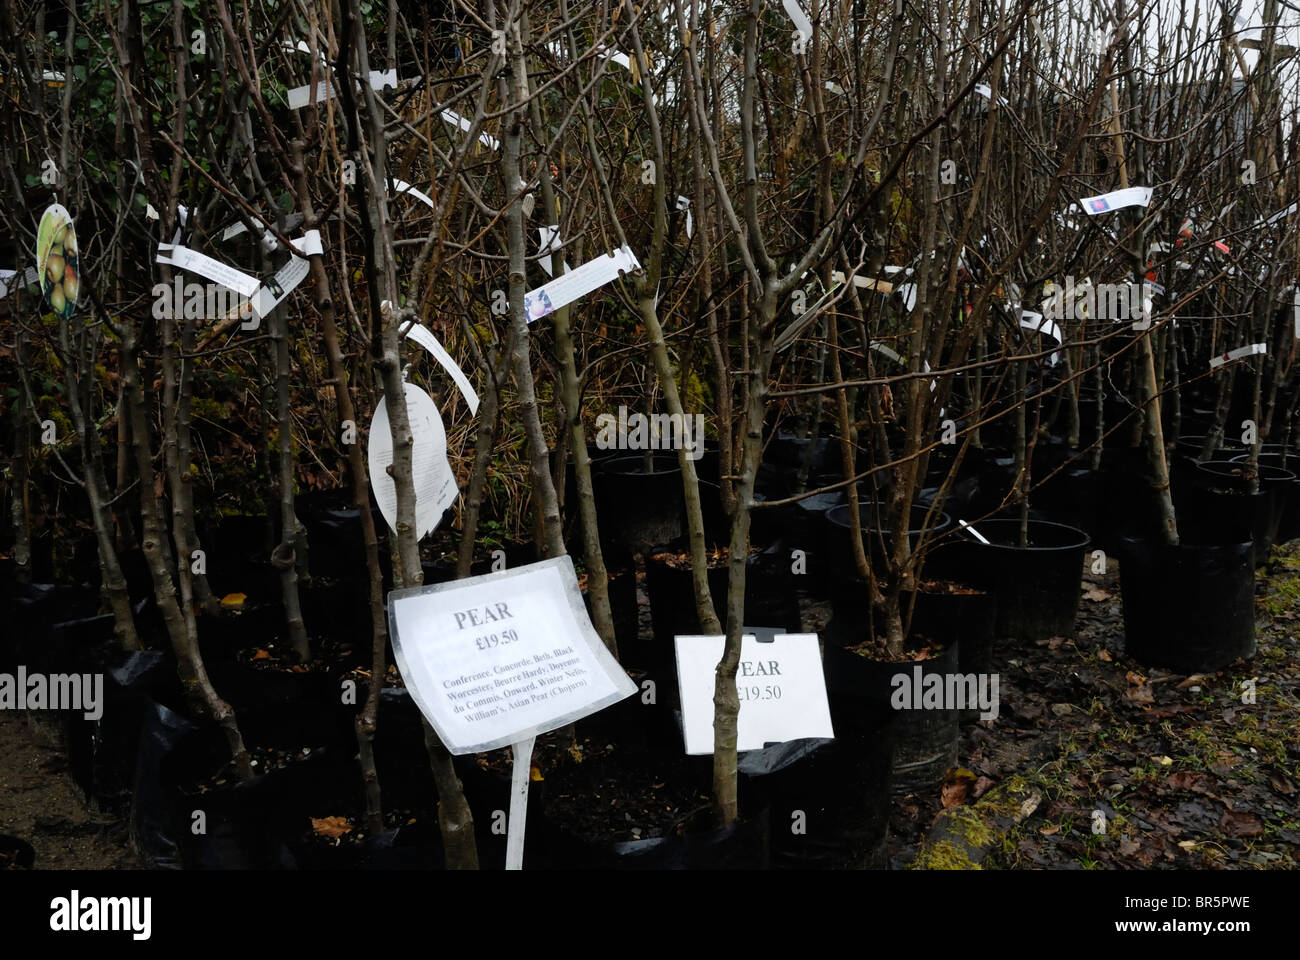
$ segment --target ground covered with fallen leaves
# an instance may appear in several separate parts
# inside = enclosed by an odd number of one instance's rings
[[[1188,676],[1140,666],[1125,656],[1118,565],[1112,558],[1103,577],[1087,571],[1075,639],[1055,638],[1038,645],[1001,644],[995,651],[993,669],[1000,674],[1001,710],[996,721],[963,725],[958,755],[961,766],[930,794],[895,799],[891,824],[890,859],[895,867],[935,865],[916,855],[932,824],[943,809],[973,804],[994,788],[1020,802],[1016,822],[981,838],[988,851],[980,867],[1009,869],[1296,868],[1300,857],[1300,540],[1275,549],[1256,580],[1257,655],[1213,674]],[[1246,682],[1254,680],[1253,702]]]

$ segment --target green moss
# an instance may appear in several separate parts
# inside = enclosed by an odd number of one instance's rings
[[[971,860],[965,851],[959,849],[952,841],[945,840],[927,846],[921,850],[915,860],[910,864],[909,869],[916,870],[981,870],[981,866]]]

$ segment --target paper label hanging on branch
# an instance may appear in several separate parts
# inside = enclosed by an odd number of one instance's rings
[[[406,193],[424,203],[432,209],[436,209],[433,200],[427,195],[410,184],[398,179],[390,178],[393,190],[398,193]]]
[[[35,267],[28,267],[24,272],[20,280],[16,270],[0,270],[0,300],[8,296],[11,291],[29,286],[37,282],[41,275]]]
[[[1055,340],[1058,346],[1063,343],[1063,335],[1058,325],[1050,319],[1044,319],[1042,314],[1031,311],[1021,311],[1020,326],[1046,335]],[[1049,363],[1054,366],[1059,362],[1059,353],[1054,351],[1050,356]]]
[[[992,89],[990,85],[986,83],[977,83],[974,88],[974,91],[988,100],[992,101]],[[999,94],[998,101],[999,105],[1004,106],[1009,106],[1009,102]]]
[[[553,254],[561,249],[561,244],[558,225],[544,225],[538,227],[539,241],[539,264],[548,276],[553,276],[552,260]],[[568,273],[572,272],[566,261],[562,261],[564,272]]]
[[[1227,363],[1256,354],[1267,355],[1267,343],[1255,343],[1236,348],[1210,360],[1210,369],[1215,369]]]
[[[752,634],[742,635],[740,661],[735,681],[741,704],[737,720],[737,750],[762,749],[765,745],[797,739],[834,737],[818,640],[816,634],[778,634],[769,642],[761,642]],[[724,651],[725,637],[715,636],[677,636],[675,642],[686,754],[695,755],[713,753],[713,735],[715,671]]]
[[[1152,187],[1131,187],[1105,194],[1081,199],[1079,203],[1085,213],[1091,216],[1131,206],[1148,207],[1152,194]]]
[[[237,221],[224,229],[220,239],[224,242],[246,232],[248,228],[242,221]],[[295,212],[288,215],[285,220],[281,233],[295,228],[304,221],[303,214]],[[274,241],[274,235],[268,232],[264,234],[263,243],[267,243],[266,238],[270,237]],[[277,240],[274,246],[268,248],[273,251],[278,244]]]
[[[485,752],[554,730],[631,696],[638,689],[604,646],[588,618],[570,556],[566,555],[490,574],[390,593],[390,625],[395,658],[413,699],[452,755]]]
[[[444,109],[441,115],[447,121],[456,125],[464,132],[469,132],[473,126],[472,121],[449,109]],[[478,138],[479,142],[493,150],[499,150],[499,141],[485,132],[480,132]]]
[[[789,18],[803,37],[805,42],[811,39],[813,30],[811,21],[801,8],[797,0],[782,0],[782,5]]]
[[[265,317],[295,289],[309,273],[310,265],[308,260],[295,256],[279,269],[273,277],[260,286],[252,300],[252,308],[257,317]]]
[[[405,331],[406,336],[425,348],[444,369],[456,384],[466,402],[472,415],[476,415],[479,404],[479,397],[463,371],[430,330],[417,322],[412,322]]]
[[[396,69],[385,71],[370,71],[369,78],[370,87],[378,91],[386,87],[396,88],[397,84]],[[294,109],[299,109],[308,105],[311,101],[312,85],[306,85],[290,89],[287,94],[288,105]],[[323,80],[316,84],[316,99],[318,104],[334,97],[334,90],[331,82]]]
[[[566,274],[525,294],[525,311],[527,322],[533,322],[618,278],[621,274],[640,269],[640,264],[631,249],[625,245],[609,255],[601,255]]]
[[[459,492],[447,457],[445,429],[436,405],[427,393],[414,384],[404,383],[409,421],[413,440],[412,457],[412,472],[416,498],[416,537],[421,537],[433,532],[446,509],[453,504]],[[368,450],[368,465],[371,483],[377,503],[389,527],[395,531],[397,516],[396,483],[386,470],[393,463],[393,447],[385,398],[381,398],[371,423]]]
[[[191,273],[195,273],[230,289],[251,300],[256,294],[260,286],[258,279],[199,252],[178,244],[160,244],[155,260],[161,264],[170,264]]]
[[[693,224],[690,206],[691,200],[687,197],[679,195],[676,200],[677,209],[686,213],[685,231],[688,240],[692,238],[693,230]]]

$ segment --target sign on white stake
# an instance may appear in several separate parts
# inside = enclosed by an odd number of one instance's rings
[[[587,615],[571,560],[567,555],[491,574],[390,593],[390,628],[396,661],[413,699],[449,751],[458,755],[512,746],[514,767],[507,839],[507,869],[521,868],[530,760],[534,737],[585,717],[634,694],[637,688],[601,642]]]
[[[813,634],[778,634],[769,642],[761,642],[752,634],[742,635],[741,656],[736,678],[740,703],[737,750],[762,749],[766,744],[804,738],[834,738],[817,635]],[[679,636],[675,639],[686,754],[710,754],[714,748],[713,736],[715,671],[725,648],[725,636]]]

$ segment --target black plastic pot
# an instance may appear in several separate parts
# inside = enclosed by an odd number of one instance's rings
[[[772,822],[771,843],[772,867],[781,869],[881,869],[887,866],[886,848],[896,720],[894,713],[858,697],[838,696],[830,700],[834,737],[786,768],[756,779],[769,801]],[[801,820],[802,832],[795,832],[795,817]]]
[[[824,516],[829,532],[826,541],[826,556],[832,575],[855,578],[857,569],[850,537],[852,533],[850,504],[843,503],[828,510]],[[859,506],[864,548],[873,567],[879,570],[887,565],[883,550],[892,550],[893,531],[886,528],[876,528],[873,520],[885,510],[877,503],[863,501]],[[920,540],[930,507],[918,504],[910,507],[908,536],[913,550]],[[931,518],[927,535],[931,538],[941,535],[953,525],[952,518],[946,513],[939,512]]]
[[[302,831],[312,817],[334,816],[353,807],[361,783],[354,742],[348,749],[333,751],[310,746],[298,758],[268,771],[260,762],[250,780],[240,781],[230,773],[222,784],[209,779],[214,772],[229,768],[229,746],[221,730],[212,724],[198,727],[158,703],[149,702],[143,712],[131,816],[131,837],[142,860],[154,867],[198,869],[292,869],[296,864],[287,843]],[[239,715],[240,728],[251,754],[265,758],[260,745],[293,725],[291,706],[242,711]]]
[[[655,454],[652,458],[653,470],[645,471],[645,458],[641,455],[613,458],[604,464],[594,483],[603,540],[615,544],[631,553],[639,553],[654,545],[667,542],[683,534],[685,513],[681,475],[676,454]]]
[[[1175,547],[1153,540],[1126,538],[1119,551],[1126,652],[1143,665],[1165,667],[1187,673],[1215,671],[1240,658],[1251,658],[1255,653],[1254,568],[1253,544],[1199,545],[1182,543]]]
[[[996,635],[1030,642],[1074,634],[1074,622],[1080,600],[1084,552],[1090,542],[1089,534],[1075,527],[1030,519],[1028,526],[1028,547],[1018,547],[1020,520],[998,518],[983,521],[973,526],[990,544],[981,544],[967,533],[964,540],[953,544],[954,550],[946,564],[960,580],[992,591],[996,598],[997,616]]]
[[[676,682],[674,640],[675,636],[699,634],[702,630],[697,612],[691,569],[677,569],[655,559],[660,550],[650,552],[646,565],[654,642],[648,663],[634,665],[648,667],[654,675],[674,687]],[[753,555],[747,565],[745,595],[745,626],[767,626],[784,628],[788,633],[801,630],[800,610],[794,594],[796,575],[792,574],[788,551],[771,550]],[[725,624],[729,566],[723,565],[708,570],[709,585],[716,615]],[[679,542],[662,549],[676,553],[685,550],[685,545]]]
[[[304,831],[288,845],[300,870],[357,870],[372,871],[402,870],[423,871],[445,869],[445,857],[439,829],[434,818],[426,817],[356,843],[343,843],[336,847],[322,845],[313,838],[310,831]]]
[[[719,830],[710,826],[711,810],[702,810],[685,825],[682,834],[635,841],[598,844],[577,835],[563,824],[547,819],[543,827],[550,863],[558,867],[592,870],[765,870],[770,864],[769,829],[769,811],[765,806],[725,829]]]
[[[1193,542],[1211,544],[1231,544],[1254,540],[1257,562],[1262,562],[1277,539],[1290,488],[1296,478],[1292,472],[1260,464],[1258,491],[1250,494],[1244,464],[1230,461],[1205,461],[1197,465],[1189,487],[1182,492],[1177,501],[1179,508],[1179,531]]]
[[[590,737],[600,744],[616,744],[625,753],[662,755],[681,752],[681,736],[666,699],[659,694],[657,679],[645,670],[627,667],[626,672],[638,688],[637,693],[576,722],[579,739]],[[654,683],[654,688],[645,686],[648,681]]]
[[[986,674],[991,672],[993,644],[996,631],[996,597],[989,591],[965,594],[919,591],[900,593],[900,602],[905,615],[911,600],[915,596],[910,632],[914,636],[930,638],[946,645],[956,644],[958,648],[958,672],[965,674]],[[976,708],[959,709],[959,718],[964,721],[979,719],[980,711]],[[927,577],[932,576],[933,561],[927,564]],[[945,550],[940,546],[936,555]]]
[[[29,870],[33,868],[35,857],[35,852],[33,847],[23,839],[13,836],[0,834],[0,870]]]
[[[879,717],[882,711],[893,711],[893,748],[890,790],[895,796],[921,792],[937,787],[950,767],[955,765],[958,734],[957,709],[912,709],[910,702],[900,710],[895,708],[896,677],[903,674],[911,685],[919,669],[922,684],[927,683],[926,677],[937,675],[941,678],[958,673],[958,644],[949,644],[939,655],[924,661],[882,662],[858,655],[841,644],[850,635],[842,626],[827,625],[825,651],[825,668],[833,715]]]
[[[629,656],[635,657],[640,646],[636,575],[635,567],[631,565],[617,568],[610,562],[612,558],[606,557],[607,564],[609,604],[620,661]],[[583,588],[582,594],[590,616],[591,600],[588,589]],[[635,663],[636,659],[630,659],[626,662]]]
[[[1284,485],[1282,514],[1275,543],[1285,543],[1300,536],[1300,475],[1297,478]],[[1300,470],[1300,456],[1295,453],[1284,459],[1281,453],[1260,454],[1259,464],[1295,472]],[[1248,455],[1231,458],[1233,463],[1246,462]]]

